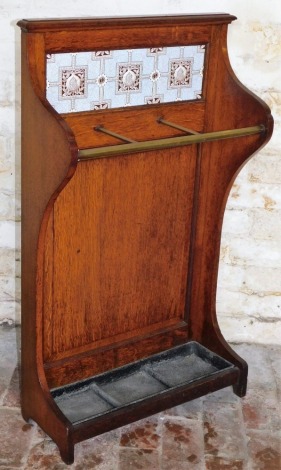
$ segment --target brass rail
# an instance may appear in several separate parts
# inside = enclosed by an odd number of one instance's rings
[[[189,135],[146,141],[129,143],[110,146],[86,149],[79,150],[78,155],[78,161],[83,161],[87,160],[105,158],[120,155],[125,155],[133,153],[176,147],[225,139],[236,138],[263,133],[266,131],[264,125],[258,125],[256,126],[248,127],[244,128],[210,132],[199,134]]]
[[[198,132],[193,130],[194,129],[187,128],[169,121],[165,120],[161,117],[157,119],[157,121],[159,124],[163,124],[169,126],[169,127],[177,129],[182,131],[188,134],[199,134]]]
[[[122,141],[124,141],[128,143],[132,143],[136,142],[136,141],[121,135],[114,132],[105,128],[102,126],[97,126],[93,129],[96,131],[104,133],[118,139]]]

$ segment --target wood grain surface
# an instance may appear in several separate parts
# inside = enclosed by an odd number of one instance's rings
[[[45,305],[44,319],[46,325],[52,324],[51,338],[46,327],[45,344],[45,357],[52,360],[58,359],[126,339],[175,325],[184,320],[185,299],[196,158],[196,145],[182,149],[173,149],[160,152],[148,152],[127,157],[122,157],[79,163],[75,175],[69,184],[56,200],[46,240],[54,246],[45,255],[48,291],[53,289],[51,306]],[[53,276],[49,273],[52,266]],[[47,337],[52,341],[51,347]]]

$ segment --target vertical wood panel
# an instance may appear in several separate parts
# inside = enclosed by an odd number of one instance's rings
[[[184,318],[184,309],[188,262],[188,254],[196,157],[196,147],[190,146],[183,149],[169,149],[159,152],[149,152],[128,157],[121,157],[80,163],[73,179],[57,199],[54,209],[54,251],[53,312],[49,313],[53,328],[53,353],[55,358],[96,347],[105,339],[110,345],[118,336],[134,338],[151,328],[175,325]]]

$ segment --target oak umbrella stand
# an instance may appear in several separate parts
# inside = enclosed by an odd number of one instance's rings
[[[228,24],[236,18],[227,14],[206,15],[36,20],[19,21],[22,32],[22,413],[26,420],[33,419],[57,443],[63,460],[70,465],[74,459],[74,445],[80,441],[230,385],[238,396],[246,394],[247,364],[230,347],[221,335],[216,316],[216,292],[222,222],[227,196],[237,173],[249,158],[268,141],[272,133],[273,121],[268,107],[239,83],[229,64],[226,40]]]

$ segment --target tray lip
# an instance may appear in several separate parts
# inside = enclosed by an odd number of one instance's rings
[[[206,376],[207,377],[225,370],[235,367],[234,364],[225,359],[207,348],[200,343],[192,340],[180,345],[173,347],[161,352],[133,362],[93,376],[88,378],[65,385],[53,388],[50,391],[54,399],[68,392],[75,392],[75,389],[79,387],[79,389],[90,386],[92,382],[102,384],[107,376],[107,382],[113,381],[116,376],[124,371],[128,371],[127,376],[131,375],[139,370],[145,364],[150,363],[158,358],[161,360],[165,359],[175,352],[182,351],[182,355],[186,350],[190,350],[190,354],[194,353],[202,359],[205,359],[197,353],[200,351],[205,356],[209,354],[213,355],[221,364],[221,368]],[[176,387],[172,387],[168,389],[173,389]],[[194,381],[189,382],[193,383]]]

